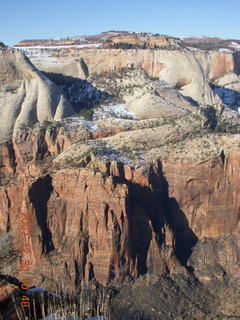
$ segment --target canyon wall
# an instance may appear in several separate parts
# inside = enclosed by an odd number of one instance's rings
[[[226,273],[239,279],[240,214],[239,183],[239,151],[234,151],[226,155],[222,154],[203,162],[190,162],[154,161],[148,169],[141,167],[137,169],[117,162],[103,162],[95,169],[80,166],[58,169],[52,164],[46,168],[49,159],[60,152],[55,142],[46,135],[43,139],[37,141],[32,137],[11,146],[2,146],[2,152],[5,156],[2,163],[2,169],[10,175],[12,171],[18,174],[13,179],[0,187],[0,232],[11,232],[15,241],[15,250],[19,251],[22,243],[21,233],[20,214],[26,213],[29,220],[30,235],[29,242],[31,250],[29,257],[32,263],[29,273],[21,273],[17,265],[14,276],[20,278],[27,277],[36,285],[52,288],[58,285],[71,286],[78,284],[81,278],[95,279],[105,285],[114,279],[124,279],[138,276],[147,272],[157,274],[186,272],[187,268],[193,268],[200,280],[207,281],[217,278],[223,279]],[[8,163],[8,153],[14,154],[14,161]],[[87,161],[90,164],[98,160],[90,157]],[[222,244],[219,248],[217,242]]]
[[[201,64],[206,74],[208,79],[211,81],[213,81],[222,77],[228,74],[234,73],[239,76],[240,72],[240,52],[236,52],[232,53],[212,51],[213,52],[197,52],[193,54],[197,57],[197,58]]]
[[[55,74],[62,74],[67,77],[86,79],[90,74],[97,73],[108,72],[127,67],[135,67],[140,66],[144,68],[151,77],[155,77],[165,81],[181,91],[182,95],[189,96],[201,104],[212,104],[219,103],[220,99],[212,92],[202,66],[196,56],[191,51],[177,50],[154,50],[132,49],[128,50],[118,49],[89,49],[77,50],[67,49],[59,52],[55,58],[55,63],[48,63],[44,60],[41,64],[41,59],[34,62],[39,69],[50,74],[48,76]]]
[[[89,75],[114,71],[127,67],[134,67],[139,66],[145,69],[150,76],[158,78],[165,81],[170,84],[185,96],[191,98],[200,104],[207,105],[217,104],[222,102],[235,108],[239,105],[239,99],[237,91],[239,91],[240,55],[238,51],[234,52],[205,51],[171,50],[127,49],[129,50],[117,49],[64,49],[57,53],[49,50],[47,54],[52,55],[53,62],[49,62],[40,56],[36,59],[32,59],[39,69],[45,71],[52,80],[59,84],[79,78],[84,79],[88,79]],[[214,84],[220,87],[219,91],[213,91],[208,84]]]

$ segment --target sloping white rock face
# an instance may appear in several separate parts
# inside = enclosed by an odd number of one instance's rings
[[[214,93],[211,89],[207,79],[204,71],[201,65],[195,56],[192,52],[176,50],[176,51],[163,50],[156,53],[156,58],[155,58],[157,62],[162,64],[163,67],[159,74],[159,78],[165,81],[170,84],[174,87],[179,90],[182,95],[192,98],[200,104],[205,105],[211,105],[220,103],[222,101]]]
[[[68,101],[62,94],[59,88],[42,74],[21,52],[13,50],[5,50],[0,53],[0,142],[7,141],[17,134],[19,130],[22,126],[30,125],[47,120],[59,120],[74,114],[74,111],[71,105]]]
[[[46,72],[60,74],[77,78],[86,79],[86,71],[84,74],[83,67],[79,61],[83,61],[88,71],[89,75],[96,73],[109,72],[123,68],[133,66],[138,66],[143,67],[150,76],[155,77],[168,83],[179,91],[183,95],[191,98],[200,104],[205,105],[221,104],[221,99],[214,93],[208,83],[207,72],[202,64],[206,60],[198,58],[193,52],[185,50],[155,50],[133,49],[128,50],[120,49],[102,49],[86,48],[86,49],[71,51],[62,51],[56,55],[51,49],[47,50],[49,57],[55,59],[54,63],[46,61],[43,55],[43,61],[41,64],[41,55],[39,55],[38,61],[33,61],[39,69]],[[46,52],[41,53],[46,55]]]

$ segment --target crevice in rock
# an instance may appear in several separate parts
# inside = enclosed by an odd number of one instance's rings
[[[132,258],[137,264],[138,276],[147,272],[147,256],[152,237],[152,228],[154,232],[158,247],[160,248],[165,245],[165,230],[164,226],[168,225],[174,236],[174,245],[173,250],[177,258],[183,266],[187,266],[187,261],[191,254],[193,246],[197,243],[198,238],[189,226],[185,213],[180,208],[176,199],[169,196],[169,186],[167,181],[163,174],[161,163],[159,161],[157,169],[150,168],[149,173],[149,187],[145,186],[126,180],[124,174],[124,168],[118,163],[118,171],[121,176],[113,176],[113,183],[127,184],[129,189],[127,212],[129,223],[129,244]]]
[[[41,128],[41,131],[40,129],[37,143],[36,157],[35,155],[36,159],[36,160],[40,160],[44,159],[45,156],[48,152],[48,147],[45,140],[46,130],[46,128]]]
[[[75,286],[78,286],[81,282],[81,274],[78,264],[76,260],[74,260],[75,277]]]
[[[162,207],[163,207],[166,219],[166,223],[168,224],[174,235],[175,241],[175,246],[174,251],[176,256],[182,265],[186,266],[188,260],[192,252],[192,249],[198,241],[198,237],[196,235],[189,226],[189,224],[185,214],[180,208],[178,203],[176,199],[172,197],[169,197],[169,186],[167,181],[163,174],[162,167],[161,163],[159,161],[158,168],[158,174],[161,184],[162,190],[161,194],[162,202]]]
[[[106,202],[105,204],[104,213],[104,217],[105,227],[107,231],[108,229],[108,218],[109,206]]]
[[[113,210],[111,210],[111,214],[113,226],[113,248],[118,252],[120,251],[121,243],[121,230],[119,225],[117,219],[116,215],[115,215]]]
[[[88,67],[83,58],[80,59],[80,64],[83,72],[86,78],[89,76],[89,72]]]
[[[163,213],[161,209],[158,197],[156,197],[157,193],[157,189],[153,191],[149,186],[142,186],[137,183],[129,181],[125,179],[124,169],[122,164],[118,163],[118,171],[121,176],[113,176],[113,184],[127,184],[129,191],[126,207],[127,213],[128,233],[127,238],[129,254],[136,267],[137,274],[138,276],[148,272],[147,263],[147,258],[150,245],[152,238],[152,227],[157,235],[159,246],[163,240],[162,227],[165,221]]]
[[[52,177],[48,175],[43,178],[39,178],[37,181],[33,183],[28,193],[30,201],[32,204],[35,211],[37,222],[41,230],[42,236],[42,253],[46,254],[55,249],[52,240],[52,235],[47,224],[48,214],[48,209],[47,204],[53,191],[52,182]]]
[[[240,73],[240,52],[238,51],[236,52],[234,52],[233,55],[234,64],[234,68],[233,72],[237,74],[239,77]]]
[[[224,166],[225,161],[225,157],[224,150],[222,150],[220,154],[220,156],[223,166]]]

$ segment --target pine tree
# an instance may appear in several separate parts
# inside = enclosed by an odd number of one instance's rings
[[[2,42],[0,42],[0,48],[6,48],[6,45]]]

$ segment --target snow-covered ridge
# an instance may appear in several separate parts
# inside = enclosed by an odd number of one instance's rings
[[[68,49],[72,48],[72,49],[93,48],[99,48],[101,45],[101,43],[96,43],[92,44],[72,45],[47,46],[43,46],[39,45],[35,46],[16,46],[12,48],[19,50],[25,54],[34,63],[47,63],[54,64],[59,63],[57,59],[51,56],[51,50],[57,50]]]
[[[230,47],[234,48],[238,50],[240,50],[240,44],[235,42],[232,42],[230,46]]]
[[[12,48],[20,50],[25,50],[27,51],[33,49],[51,49],[58,50],[68,48],[81,48],[90,47],[97,48],[101,46],[101,43],[96,43],[94,44],[90,44],[72,45],[68,45],[50,46],[43,46],[39,45],[35,46],[16,46]]]
[[[97,108],[94,112],[93,116],[93,120],[105,119],[110,118],[115,118],[132,119],[136,119],[136,117],[134,113],[132,111],[128,110],[127,106],[124,104],[111,104],[107,105],[104,105],[99,108]]]

